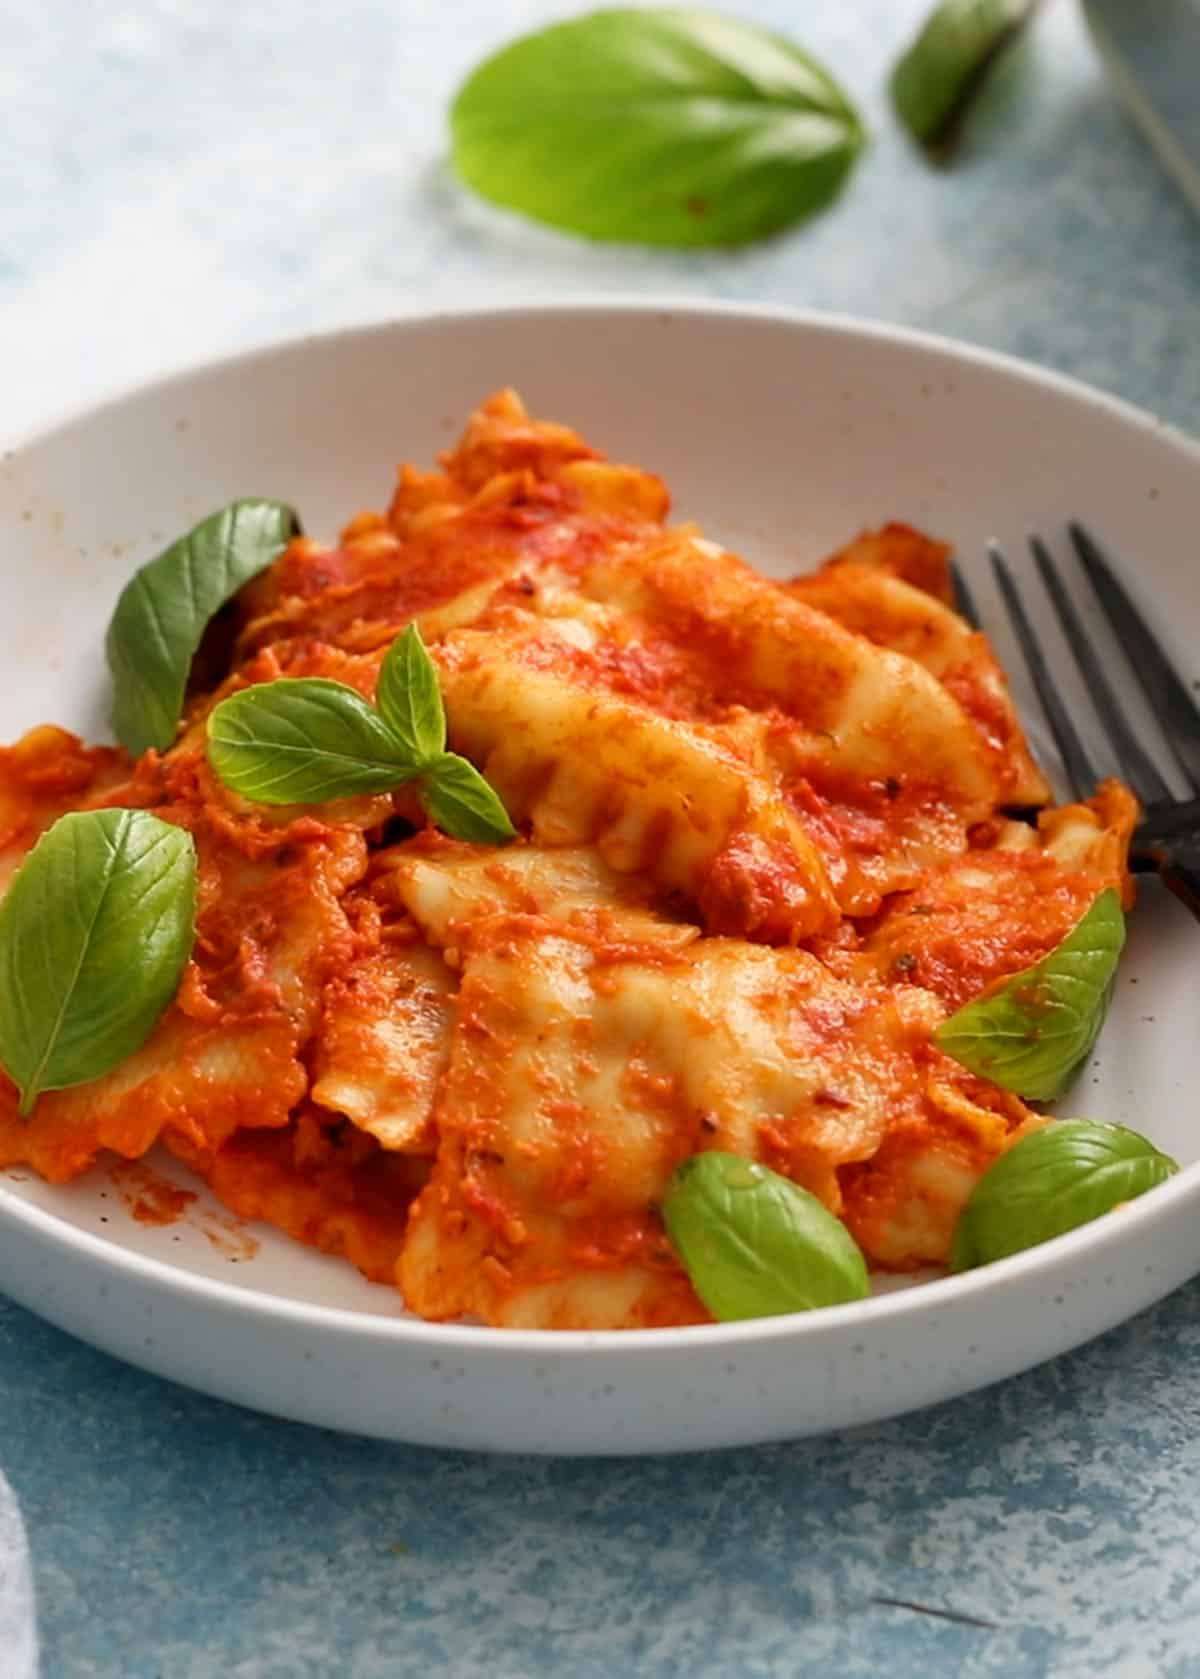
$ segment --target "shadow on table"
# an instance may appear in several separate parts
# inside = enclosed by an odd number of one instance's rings
[[[1126,1676],[1193,1674],[1200,1637],[1196,1487],[1200,1448],[1200,1282],[1093,1345],[979,1395],[882,1426],[787,1445],[693,1457],[580,1461],[488,1457],[387,1446],[259,1417],[132,1371],[10,1307],[0,1308],[0,1458],[22,1498],[34,1552],[47,1674],[304,1679],[408,1674],[567,1675],[883,1675]]]

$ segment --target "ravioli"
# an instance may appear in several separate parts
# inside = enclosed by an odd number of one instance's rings
[[[935,1127],[942,1109],[931,1089],[940,1081],[953,1089],[963,1076],[942,1057],[920,1051],[943,1012],[930,994],[841,981],[809,953],[705,937],[682,948],[653,944],[637,949],[614,922],[600,935],[529,917],[497,914],[477,922],[465,945],[449,1068],[435,1111],[440,1149],[432,1178],[416,1203],[398,1275],[406,1299],[421,1315],[439,1318],[470,1314],[500,1326],[536,1323],[539,1303],[552,1298],[555,1327],[635,1327],[671,1321],[691,1295],[663,1239],[657,1208],[674,1167],[699,1148],[717,1148],[768,1163],[842,1211],[841,1169],[873,1158],[892,1132]],[[1006,1123],[976,1150],[977,1171],[1005,1144]]]
[[[65,811],[118,804],[147,809],[195,836],[199,878],[198,938],[178,994],[141,1050],[100,1080],[40,1096],[26,1121],[0,1078],[0,1165],[22,1163],[61,1183],[110,1155],[137,1157],[161,1141],[242,1217],[262,1220],[400,1290],[409,1311],[507,1328],[636,1329],[708,1320],[666,1234],[659,1207],[675,1167],[701,1149],[725,1149],[781,1171],[842,1218],[876,1271],[944,1265],[959,1209],[986,1166],[1041,1118],[936,1049],[936,1026],[963,1001],[1046,953],[1106,885],[1132,896],[1126,859],[1137,803],[1114,781],[1085,803],[1053,809],[989,642],[954,613],[945,545],[896,523],[862,535],[810,576],[776,583],[689,524],[671,524],[667,487],[652,471],[607,460],[568,426],[532,418],[511,390],[488,398],[431,471],[404,465],[387,509],[357,514],[332,546],[304,535],[241,590],[205,638],[176,742],[135,762],[47,725],[0,752],[0,891],[43,831]],[[307,807],[259,807],[224,788],[205,760],[206,720],[224,696],[283,676],[334,680],[371,701],[387,648],[416,623],[439,675],[451,746],[484,773],[520,831],[507,847],[464,844],[432,829],[416,786]]]
[[[719,731],[662,716],[632,701],[588,688],[563,667],[554,633],[522,629],[507,643],[480,629],[452,635],[439,662],[453,744],[482,767],[517,822],[528,822],[534,843],[549,846],[592,844],[610,867],[620,872],[645,873],[660,887],[702,904],[722,931],[737,931],[772,942],[787,942],[825,928],[837,918],[837,908],[823,860],[785,800],[779,780],[750,743],[739,748]]]
[[[454,981],[444,962],[427,947],[411,945],[371,954],[326,985],[322,1029],[313,1059],[312,1100],[322,1107],[344,1115],[388,1150],[420,1154],[432,1151],[432,1099],[446,1062],[453,1015]]]
[[[1037,806],[1049,801],[1050,787],[1030,754],[1003,675],[985,636],[971,627],[949,604],[944,548],[903,527],[889,526],[834,558],[812,574],[792,580],[789,592],[850,630],[921,665],[938,680],[974,729],[977,745],[993,779],[993,802],[1014,806]]]

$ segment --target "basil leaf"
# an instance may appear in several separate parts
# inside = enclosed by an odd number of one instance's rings
[[[446,744],[446,720],[436,669],[424,645],[418,627],[413,622],[391,645],[380,669],[376,694],[377,709],[414,764],[424,766],[444,753]]]
[[[269,805],[315,803],[356,794],[391,790],[416,773],[401,745],[368,702],[348,685],[320,678],[281,679],[248,687],[229,696],[214,708],[208,720],[207,759],[223,784],[247,798]]]
[[[1045,1241],[1091,1221],[1165,1181],[1179,1169],[1177,1163],[1136,1132],[1120,1126],[1084,1121],[1061,1121],[1032,1132],[1016,1143],[984,1173],[965,1205],[956,1228],[951,1250],[951,1266],[957,1271],[992,1262]]]
[[[109,809],[65,815],[43,835],[15,875],[0,907],[0,1059],[21,1092],[20,1113],[28,1114],[41,1091],[77,1085],[100,1077],[141,1046],[174,996],[193,944],[197,861],[189,833],[142,810]]]
[[[970,1071],[1028,1099],[1050,1101],[1063,1094],[1092,1049],[1103,1023],[1115,968],[1125,940],[1125,925],[1118,895],[1111,887],[1099,894],[1077,925],[1047,957],[961,1008],[939,1027],[933,1038],[938,1047]]]
[[[896,64],[889,79],[893,103],[902,122],[917,141],[934,146],[945,140],[957,125],[997,56],[1030,17],[1038,0],[940,0],[915,39]]]
[[[420,788],[420,797],[430,819],[437,827],[453,837],[476,843],[499,844],[515,837],[516,831],[499,796],[474,766],[458,755],[446,753],[423,772]]]
[[[221,782],[244,797],[268,804],[316,803],[360,793],[387,791],[420,775],[420,797],[431,820],[451,836],[480,843],[502,843],[516,834],[498,795],[466,759],[444,752],[425,764],[414,760],[413,744],[430,738],[428,711],[412,710],[419,723],[407,742],[352,688],[330,680],[283,678],[234,693],[215,707],[208,721],[207,758]],[[390,708],[406,705],[400,686],[406,659],[418,668],[417,682],[425,683],[422,660],[436,683],[436,673],[417,637],[415,659],[411,651],[397,658],[390,680]],[[440,691],[435,693],[437,710],[441,713]]]
[[[822,67],[789,40],[737,19],[690,9],[600,10],[523,37],[481,64],[461,87],[451,110],[452,159],[459,176],[484,198],[543,222],[592,238],[671,246],[733,245],[767,236],[823,206],[838,190],[864,142],[858,117],[844,94]]]
[[[296,513],[282,503],[263,500],[241,500],[210,516],[137,572],[120,596],[107,633],[106,651],[113,682],[112,726],[120,743],[137,756],[151,747],[164,751],[174,740],[182,709],[189,667],[212,615],[249,579],[273,563],[299,528]]]
[[[868,1293],[868,1274],[863,1256],[844,1225],[814,1196],[773,1171],[733,1154],[709,1150],[685,1161],[675,1172],[661,1209],[668,1233],[702,1302],[721,1321],[785,1314],[860,1299]]]

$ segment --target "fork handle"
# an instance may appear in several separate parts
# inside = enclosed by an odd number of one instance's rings
[[[1200,919],[1200,838],[1178,840],[1164,849],[1161,861],[1160,872],[1162,880],[1185,904]]]

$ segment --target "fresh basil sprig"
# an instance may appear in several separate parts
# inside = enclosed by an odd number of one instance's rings
[[[1028,1099],[1050,1102],[1064,1093],[1093,1047],[1104,1020],[1115,968],[1125,941],[1125,924],[1117,892],[1110,888],[1100,893],[1072,931],[1042,961],[1014,975],[993,990],[965,1005],[939,1027],[934,1041],[946,1053],[970,1071]]]
[[[451,120],[453,166],[469,187],[501,206],[589,238],[672,246],[734,245],[769,235],[826,204],[841,186],[863,143],[862,127],[848,99],[824,69],[790,40],[745,22],[700,9],[604,9],[517,39],[476,68],[453,101]]]
[[[893,68],[889,84],[895,110],[913,137],[928,147],[938,147],[947,142],[998,55],[1030,18],[1038,0],[939,0],[917,36]]]
[[[669,1237],[702,1301],[715,1318],[726,1321],[792,1313],[864,1298],[870,1284],[864,1257],[843,1224],[814,1196],[775,1172],[737,1155],[710,1150],[689,1158],[675,1171],[661,1210]]]
[[[960,1216],[952,1243],[951,1265],[956,1272],[1004,1258],[1083,1225],[1165,1181],[1179,1169],[1177,1163],[1136,1132],[1120,1126],[1084,1121],[1061,1121],[1029,1133],[995,1161],[978,1182]]]
[[[112,724],[119,742],[136,756],[152,747],[162,752],[173,742],[182,710],[189,668],[211,617],[246,582],[272,563],[300,528],[293,509],[276,501],[250,499],[237,501],[204,520],[136,573],[120,596],[107,632],[106,651],[113,682]]]
[[[219,780],[243,797],[269,805],[317,803],[358,794],[387,791],[413,780],[430,820],[452,836],[479,843],[503,843],[516,833],[498,795],[468,760],[446,751],[446,720],[435,668],[414,623],[389,648],[379,674],[375,707],[350,686],[321,678],[284,678],[239,690],[215,706],[208,719],[207,757]]]
[[[0,905],[0,1060],[20,1091],[20,1113],[28,1114],[41,1091],[77,1085],[100,1077],[141,1047],[174,995],[193,945],[196,892],[196,855],[191,835],[143,810],[110,809],[66,814],[45,833],[17,871]]]
[[[412,778],[417,768],[372,705],[349,685],[320,678],[280,679],[238,690],[214,707],[208,722],[207,758],[221,781],[244,797],[265,804],[318,803],[341,797],[387,791]]]

